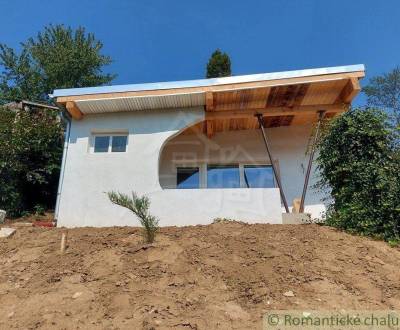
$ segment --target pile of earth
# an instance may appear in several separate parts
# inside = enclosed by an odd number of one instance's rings
[[[386,243],[343,233],[330,228],[316,225],[275,225],[259,224],[251,225],[234,222],[223,222],[204,226],[161,228],[154,245],[145,245],[138,227],[102,228],[77,228],[68,230],[68,248],[64,254],[60,253],[60,238],[65,229],[53,228],[19,227],[12,237],[0,241],[0,329],[172,329],[261,329],[263,313],[271,310],[304,308],[329,310],[348,309],[378,310],[387,309],[400,309],[400,249],[389,247]]]

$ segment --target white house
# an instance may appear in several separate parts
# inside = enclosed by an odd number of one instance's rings
[[[132,190],[151,199],[151,212],[160,219],[160,226],[207,224],[217,217],[231,218],[248,222],[281,223],[286,200],[290,211],[294,199],[301,197],[308,166],[308,150],[310,138],[319,117],[319,111],[324,111],[325,118],[331,118],[347,110],[352,100],[360,90],[359,81],[365,74],[363,65],[347,66],[185,81],[55,90],[53,96],[57,103],[65,108],[71,117],[67,132],[56,213],[58,227],[132,225],[137,223],[131,212],[109,202],[106,192],[113,190],[128,193]],[[305,212],[311,213],[313,217],[320,217],[325,208],[322,193],[311,189],[317,178],[313,167],[305,200]],[[265,141],[257,114],[260,118],[266,137]],[[266,151],[267,140],[272,161]]]

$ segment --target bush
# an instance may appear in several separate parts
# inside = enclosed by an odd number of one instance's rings
[[[62,151],[63,130],[55,112],[49,110],[15,111],[0,107],[0,209],[5,209],[10,216],[20,216],[22,211],[29,211],[39,204],[46,208],[52,208],[55,203]]]
[[[317,161],[320,174],[319,188],[330,188],[333,202],[328,206],[326,224],[355,233],[381,238],[390,241],[398,241],[400,226],[400,162],[397,131],[388,123],[386,115],[382,112],[371,109],[354,109],[326,124],[323,130],[319,144],[319,154]]]
[[[132,192],[132,197],[122,193],[112,191],[107,193],[109,198],[111,202],[115,204],[126,208],[133,212],[139,219],[141,224],[144,228],[144,235],[146,243],[153,243],[155,238],[156,233],[158,229],[158,224],[159,220],[155,217],[149,214],[150,201],[148,197],[146,196],[139,197],[135,192]]]

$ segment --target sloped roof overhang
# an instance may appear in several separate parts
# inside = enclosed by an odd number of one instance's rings
[[[219,78],[172,82],[67,89],[55,90],[52,96],[56,102],[65,106],[73,118],[79,119],[88,114],[113,112],[138,111],[157,109],[180,109],[196,107],[203,107],[206,111],[206,119],[214,121],[217,127],[219,121],[253,117],[256,112],[268,117],[280,117],[287,122],[288,115],[299,118],[314,114],[319,110],[324,109],[330,117],[345,110],[360,90],[359,80],[365,76],[365,70],[364,65],[345,66],[258,74]]]

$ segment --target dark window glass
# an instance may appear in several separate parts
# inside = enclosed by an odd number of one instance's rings
[[[127,140],[127,136],[113,136],[112,139],[112,152],[125,152],[126,150]]]
[[[200,179],[199,174],[199,168],[197,167],[178,167],[177,170],[177,188],[182,189],[194,189],[199,188]]]
[[[95,136],[94,151],[96,153],[104,152],[108,152],[110,136]]]
[[[245,186],[249,188],[274,188],[274,182],[273,171],[271,166],[259,165],[244,165],[244,174]]]
[[[240,174],[238,165],[209,165],[207,168],[207,188],[240,188]]]

